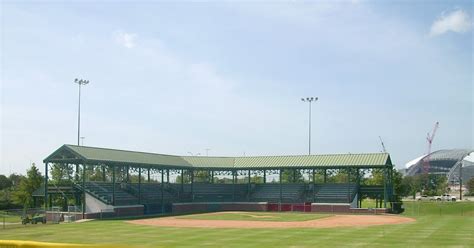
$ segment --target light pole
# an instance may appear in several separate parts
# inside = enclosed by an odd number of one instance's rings
[[[80,136],[81,142],[81,146],[85,145],[84,144],[84,140],[85,138],[83,135],[81,138]]]
[[[211,149],[210,148],[206,148],[205,150],[206,152],[206,156],[208,156],[208,154]]]
[[[81,87],[82,85],[86,85],[90,82],[88,80],[78,79],[77,78],[73,81],[79,85],[79,89],[78,112],[78,126],[77,141],[77,145],[80,146],[80,119],[81,101]]]
[[[301,98],[301,100],[304,102],[308,102],[309,104],[309,135],[308,139],[309,145],[309,155],[311,155],[311,105],[313,101],[317,101],[318,99],[318,97],[309,97],[305,98]]]

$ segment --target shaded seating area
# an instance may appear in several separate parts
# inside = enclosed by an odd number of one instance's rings
[[[160,203],[162,199],[166,202],[171,202],[177,198],[178,196],[173,195],[172,190],[166,184],[154,183],[144,183],[140,185],[137,183],[130,183],[129,186],[131,192],[137,199],[140,195],[140,204],[147,204]]]
[[[115,193],[114,191],[112,183],[104,182],[96,182],[92,181],[85,184],[85,190],[89,193],[105,203],[111,205],[113,204],[117,206],[130,205],[138,204],[138,198],[131,193],[126,189],[127,185],[115,183]]]
[[[289,203],[298,202],[305,202],[304,192],[305,194],[305,184],[291,184],[287,183],[282,185],[274,183],[270,183],[268,184],[256,184],[251,195],[251,201],[264,202],[272,202],[270,203],[281,202]]]
[[[193,189],[193,202],[223,202],[240,201],[245,200],[245,197],[248,191],[248,184],[217,184],[199,183],[195,183]]]
[[[281,203],[350,203],[357,194],[374,196],[386,206],[393,194],[392,176],[393,168],[389,153],[345,154],[270,156],[220,157],[171,155],[94,147],[63,145],[45,159],[44,190],[37,194],[44,194],[44,202],[50,205],[49,196],[55,193],[50,183],[49,173],[53,166],[69,173],[67,177],[78,191],[76,203],[81,202],[84,216],[86,209],[97,209],[96,203],[104,202],[108,205],[120,206],[123,212],[123,206],[141,207],[150,213],[159,208],[161,212],[166,212],[173,203],[228,202],[253,203],[258,202]],[[373,175],[374,170],[380,174],[383,181],[371,188],[364,188],[360,182],[368,175]],[[87,198],[91,202],[91,206],[87,207]]]
[[[355,184],[334,183],[332,184],[316,184],[315,189],[314,202],[321,203],[351,203],[354,198],[357,192],[357,185]]]

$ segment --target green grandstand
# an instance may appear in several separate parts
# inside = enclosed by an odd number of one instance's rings
[[[361,209],[361,198],[366,197],[377,199],[377,207],[388,212],[393,196],[392,173],[393,167],[389,153],[312,155],[231,157],[180,156],[71,145],[63,145],[45,159],[45,184],[33,194],[37,197],[44,198],[45,207],[52,207],[51,199],[53,195],[61,195],[75,198],[75,203],[82,204],[82,212],[78,218],[95,218],[99,214],[103,216],[117,216],[206,211],[236,210],[255,211],[356,212],[366,212],[372,209]],[[52,184],[48,178],[52,165],[61,167],[73,176],[65,179],[66,183],[59,185]],[[375,170],[381,171],[383,176],[383,185],[365,185],[363,179]],[[292,176],[282,179],[285,173]]]

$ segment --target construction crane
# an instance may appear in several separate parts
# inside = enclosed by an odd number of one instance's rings
[[[387,151],[383,141],[380,135],[379,138],[379,139],[381,143],[383,153],[387,153]]]
[[[428,174],[430,167],[430,157],[431,153],[432,143],[434,139],[436,132],[439,127],[439,122],[436,122],[432,131],[430,135],[430,133],[427,134],[428,148],[427,155],[423,160],[423,172],[426,174]]]

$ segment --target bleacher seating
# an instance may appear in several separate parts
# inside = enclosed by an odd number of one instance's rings
[[[273,203],[280,202],[280,183],[255,184],[251,184],[249,194],[249,186],[246,184],[221,184],[195,183],[191,188],[191,184],[178,184],[142,183],[140,187],[140,201],[138,183],[116,183],[115,188],[115,205],[154,204],[159,204],[162,200],[162,186],[163,188],[163,200],[165,203],[180,202],[223,202],[240,201],[263,202],[269,202]],[[314,190],[312,184],[307,185],[302,183],[287,183],[282,184],[281,201],[284,203],[293,203],[310,201],[320,203],[350,203],[353,199],[358,190],[357,185],[355,184],[336,183],[332,184],[314,184]],[[113,184],[109,182],[87,182],[85,186],[88,193],[108,204],[112,204],[112,200]]]
[[[140,187],[140,204],[156,203],[160,203],[162,198],[162,189],[161,191],[162,184],[156,183],[142,183]],[[163,185],[164,189],[163,190],[163,198],[164,202],[171,202],[178,197],[173,195],[172,191],[167,185]],[[138,198],[139,190],[138,183],[129,183],[130,192]]]
[[[353,199],[357,191],[357,184],[337,183],[333,184],[315,184],[315,190],[314,201],[318,203],[350,203]]]
[[[248,191],[248,184],[213,184],[199,183],[195,183],[193,187],[193,191],[194,199],[193,201],[198,202],[220,202],[239,201],[244,200]]]
[[[108,204],[112,204],[113,184],[108,182],[87,182],[85,185],[87,192],[99,199]],[[124,186],[116,182],[115,189],[115,205],[119,206],[122,205],[129,205],[138,204],[138,198],[132,194],[128,192]]]
[[[251,197],[250,201],[274,202],[280,202],[280,184],[276,183],[270,183],[268,184],[255,184],[252,191]],[[305,184],[286,184],[286,183],[282,185],[282,202],[288,203],[297,202],[304,202]]]

